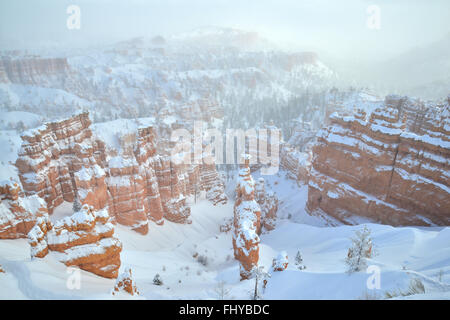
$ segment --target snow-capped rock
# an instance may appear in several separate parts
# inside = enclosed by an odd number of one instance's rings
[[[112,293],[114,295],[119,292],[125,292],[133,296],[134,295],[139,295],[139,291],[138,290],[135,282],[132,275],[132,271],[130,267],[127,267],[120,275],[117,279],[113,290]]]
[[[39,217],[44,217],[48,215],[46,204],[39,196],[35,195],[25,196],[18,183],[9,181],[2,181],[0,184],[0,239],[4,239],[25,238],[30,230],[32,229]]]
[[[289,262],[288,260],[288,256],[286,252],[287,251],[281,251],[277,256],[277,257],[273,259],[272,266],[272,270],[275,271],[284,271],[287,267]]]
[[[114,237],[114,227],[110,220],[109,216],[106,209],[97,211],[91,206],[85,204],[79,212],[75,212],[72,216],[66,217],[54,223],[53,229],[47,231],[47,241],[49,250],[57,252],[57,258],[67,266],[77,266],[81,269],[91,272],[103,277],[110,278],[117,278],[121,262],[120,259],[120,253],[122,250],[122,244],[118,239]]]
[[[34,258],[41,258],[45,257],[48,253],[47,233],[53,228],[53,226],[47,215],[44,217],[39,217],[36,222],[35,226],[32,228],[28,234],[28,241],[30,245],[31,257]]]

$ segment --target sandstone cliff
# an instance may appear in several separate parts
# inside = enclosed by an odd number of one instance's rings
[[[325,213],[347,223],[357,222],[359,217],[367,218],[377,222],[395,225],[448,225],[450,221],[450,189],[449,185],[450,167],[450,119],[449,104],[425,107],[417,101],[391,96],[387,96],[384,107],[377,109],[369,115],[360,109],[354,116],[341,116],[334,114],[331,118],[331,125],[318,133],[318,141],[314,148],[312,167],[310,175],[307,209],[312,215]]]
[[[36,195],[44,199],[50,214],[64,201],[71,202],[77,197],[81,204],[88,204],[96,210],[107,210],[114,221],[127,226],[143,234],[148,233],[148,219],[160,225],[163,224],[163,218],[178,223],[190,223],[190,209],[185,199],[201,191],[206,191],[206,197],[215,204],[225,203],[227,199],[224,193],[224,186],[213,164],[176,165],[171,159],[166,138],[157,139],[157,134],[154,126],[140,126],[136,131],[120,136],[120,152],[98,138],[94,138],[90,127],[91,123],[88,113],[83,113],[65,120],[51,123],[24,133],[22,137],[23,141],[16,164],[26,196]],[[170,132],[171,128],[165,128]]]
[[[41,86],[45,86],[46,83],[56,81],[63,81],[65,76],[70,70],[69,66],[67,62],[67,58],[46,58],[35,57],[31,58],[18,59],[12,58],[4,58],[0,59],[0,82],[5,82],[29,84],[35,84]]]

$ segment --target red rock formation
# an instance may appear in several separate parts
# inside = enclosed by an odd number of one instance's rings
[[[0,185],[0,239],[7,239],[24,238],[35,224],[37,219],[43,216],[47,216],[48,212],[44,201],[36,195],[28,196],[26,198],[21,190],[19,184],[7,181],[3,181]]]
[[[277,258],[273,259],[272,266],[273,271],[283,271],[287,268],[288,264],[288,257],[286,252],[285,251],[281,251],[278,255]]]
[[[131,268],[127,267],[124,271],[117,279],[116,283],[112,292],[113,296],[114,295],[119,292],[126,292],[131,295],[139,295],[139,292],[132,276],[132,272]]]
[[[301,152],[297,150],[293,147],[286,143],[281,146],[280,153],[280,163],[281,167],[287,171],[289,175],[289,177],[303,184],[308,182],[309,177],[309,173],[311,166],[311,154],[307,152]]]
[[[35,225],[28,234],[28,241],[30,245],[31,251],[31,258],[41,258],[45,257],[48,253],[47,234],[53,227],[52,223],[50,221],[47,216],[43,217],[39,217],[37,220]]]
[[[245,163],[240,170],[236,190],[236,199],[234,207],[234,216],[233,225],[234,229],[233,236],[234,257],[240,262],[240,272],[241,280],[250,278],[258,264],[259,256],[259,244],[260,240],[258,234],[261,228],[261,211],[255,199],[254,181],[250,173],[249,162],[249,157],[247,156]]]
[[[92,133],[89,127],[91,122],[87,113],[83,113],[68,119],[59,122],[49,123],[36,129],[30,130],[22,135],[23,143],[16,164],[24,191],[26,195],[37,195],[46,201],[49,213],[64,201],[72,202],[77,191],[81,203],[89,203],[97,209],[102,209],[107,203],[106,183],[104,183],[105,173],[99,164],[95,154],[97,145],[92,138]]]
[[[118,239],[113,237],[114,232],[114,228],[110,221],[106,208],[97,212],[92,206],[85,204],[80,211],[55,223],[52,229],[47,231],[47,241],[49,250],[59,252],[58,258],[68,266],[77,266],[81,269],[91,272],[103,277],[110,278],[117,278],[120,265],[120,253],[122,249],[122,244]]]
[[[352,223],[357,215],[379,222],[395,225],[427,225],[431,224],[448,225],[450,221],[450,189],[449,185],[450,131],[449,105],[435,108],[428,111],[421,125],[413,122],[408,124],[418,133],[414,133],[406,129],[409,119],[415,118],[410,114],[414,108],[408,109],[393,105],[392,98],[387,98],[385,108],[375,110],[368,120],[365,113],[360,111],[354,116],[332,116],[332,125],[320,132],[317,144],[314,148],[313,165],[310,176],[307,209],[312,214],[326,213],[346,223]]]
[[[41,58],[19,59],[4,58],[0,60],[0,82],[7,82],[29,84],[36,84],[43,87],[50,79],[56,77],[61,77],[68,73],[70,69],[66,58]]]
[[[163,156],[158,158],[155,164],[155,170],[159,186],[159,190],[161,198],[161,201],[164,212],[164,217],[170,221],[180,223],[191,223],[190,217],[190,209],[186,204],[186,196],[182,193],[181,172],[181,168],[170,161],[170,156]]]
[[[156,155],[156,135],[152,127],[138,129],[138,141],[135,155],[136,159],[139,164],[140,175],[144,178],[145,184],[145,197],[144,206],[149,218],[160,226],[164,223],[163,217],[164,213],[162,206],[158,182],[155,170],[155,164],[158,159]]]
[[[6,273],[1,266],[0,264],[0,273]]]
[[[201,166],[200,181],[202,190],[205,190],[207,199],[211,201],[214,205],[221,204],[225,204],[228,199],[224,192],[225,187],[222,181],[217,172],[214,164],[202,164]]]
[[[143,234],[148,233],[148,219],[163,225],[163,218],[178,223],[190,223],[190,209],[186,202],[186,197],[205,189],[208,199],[215,204],[225,203],[227,199],[224,193],[224,187],[214,165],[199,164],[187,165],[177,165],[171,161],[168,150],[170,146],[164,138],[159,139],[161,152],[157,155],[156,133],[153,127],[141,127],[134,133],[130,133],[120,137],[121,145],[120,153],[107,147],[103,141],[93,139],[90,127],[91,122],[87,113],[82,113],[66,120],[50,123],[26,133],[22,136],[23,142],[16,164],[22,184],[27,195],[37,195],[46,201],[49,213],[64,201],[73,202],[75,194],[82,204],[88,204],[98,211],[106,208],[115,222],[128,226]],[[171,128],[164,128],[164,135],[169,135]]]
[[[110,159],[108,163],[109,175],[107,179],[107,185],[111,199],[110,204],[110,212],[116,217],[116,221],[122,225],[131,226],[132,229],[143,234],[147,234],[148,230],[148,224],[147,211],[144,204],[146,193],[146,182],[140,173],[140,169],[138,164],[134,158],[126,158],[119,156]]]
[[[255,199],[259,206],[261,210],[261,227],[268,231],[275,229],[276,220],[276,216],[278,208],[278,199],[273,192],[266,192],[264,178],[259,178],[257,183],[255,185]]]

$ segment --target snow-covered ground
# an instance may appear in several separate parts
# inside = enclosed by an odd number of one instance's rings
[[[224,219],[233,215],[233,203],[215,207],[205,199],[192,206],[192,225],[181,225],[166,221],[164,226],[150,225],[149,235],[143,236],[120,225],[116,225],[116,235],[123,243],[121,270],[130,265],[141,296],[133,297],[122,293],[113,297],[110,292],[116,282],[80,270],[80,289],[70,289],[74,273],[57,260],[53,253],[42,259],[30,260],[28,243],[25,239],[0,241],[0,263],[7,273],[0,273],[0,299],[46,299],[50,298],[71,299],[218,299],[217,288],[221,281],[225,281],[225,287],[229,292],[226,299],[249,299],[254,285],[254,280],[239,281],[238,263],[233,257],[231,233],[219,233],[219,226]],[[381,289],[368,290],[365,284],[370,275],[363,272],[347,275],[344,261],[350,242],[350,237],[362,226],[346,226],[328,227],[304,224],[309,219],[304,212],[304,202],[299,201],[297,212],[293,203],[281,204],[281,217],[275,230],[261,236],[260,263],[268,270],[279,251],[285,250],[289,257],[289,265],[286,271],[273,273],[263,295],[267,299],[357,299],[369,296],[383,298],[386,291],[408,288],[410,279],[419,278],[425,286],[425,294],[405,298],[437,298],[450,299],[450,227],[436,228],[395,227],[373,224],[369,224],[376,249],[378,253],[368,264],[380,267]],[[301,252],[306,270],[298,270],[293,262],[298,249]],[[69,204],[63,204],[54,214],[62,217],[71,209]],[[295,200],[303,200],[302,189],[295,188],[289,196]],[[196,253],[207,257],[207,265],[201,264],[192,256]],[[280,179],[275,188],[289,188],[290,180]],[[152,279],[158,272],[164,283],[161,287],[154,285]],[[288,220],[283,210],[291,210],[295,215]],[[273,185],[275,177],[265,179]]]

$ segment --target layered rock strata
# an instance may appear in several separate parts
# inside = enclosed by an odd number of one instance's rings
[[[47,233],[54,227],[48,218],[48,216],[43,217],[39,217],[36,222],[35,226],[32,228],[28,234],[28,240],[30,247],[31,258],[41,258],[45,257],[48,253]]]
[[[0,82],[6,82],[28,84],[36,84],[42,86],[49,82],[51,80],[63,80],[63,76],[67,74],[70,70],[68,63],[66,58],[32,58],[20,59],[2,58],[0,61]]]
[[[225,203],[227,199],[224,193],[224,186],[213,164],[175,165],[167,152],[158,154],[156,130],[151,126],[137,128],[137,132],[121,137],[121,152],[114,151],[102,141],[93,137],[90,126],[91,122],[87,113],[82,113],[66,120],[47,124],[41,127],[27,132],[22,136],[23,142],[16,164],[26,196],[37,195],[45,200],[49,213],[64,201],[71,202],[77,197],[81,204],[88,204],[96,210],[107,209],[113,220],[146,235],[148,231],[148,219],[163,225],[163,218],[178,223],[190,223],[190,209],[186,202],[187,197],[199,191],[205,190],[207,198],[215,204]]]
[[[353,116],[341,116],[334,114],[331,118],[331,125],[318,134],[318,141],[314,148],[312,167],[310,176],[307,209],[312,214],[326,213],[345,223],[356,223],[359,218],[368,218],[373,221],[394,225],[448,225],[450,221],[450,118],[449,105],[435,106],[427,111],[420,121],[412,115],[414,109],[407,103],[395,103],[393,97],[387,97],[385,107],[377,109],[368,117],[361,109]]]
[[[286,143],[281,146],[280,153],[280,163],[281,167],[287,171],[289,177],[295,180],[299,183],[304,184],[308,182],[309,177],[309,173],[311,166],[311,154],[308,152],[301,152],[296,149],[288,144]]]
[[[18,183],[7,181],[3,181],[0,185],[0,239],[8,239],[23,238],[27,237],[28,232],[32,229],[39,217],[44,217],[48,215],[47,207],[45,201],[36,195],[25,196]]]
[[[117,278],[121,262],[120,257],[120,253],[122,249],[122,244],[118,239],[114,237],[114,227],[110,220],[107,210],[96,210],[91,206],[85,204],[80,211],[75,213],[71,216],[60,220],[54,224],[52,229],[48,230],[46,236],[49,250],[59,253],[57,256],[66,266],[78,266],[80,269],[85,270],[106,278]]]

